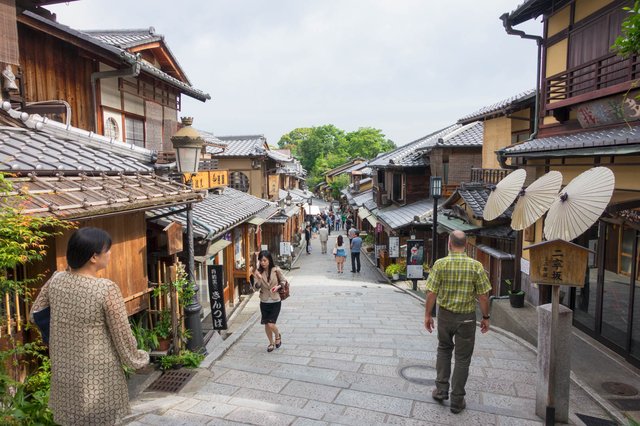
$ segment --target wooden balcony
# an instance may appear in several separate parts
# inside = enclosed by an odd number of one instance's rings
[[[597,59],[567,70],[546,79],[544,87],[546,111],[626,91],[631,88],[634,81],[640,78],[640,61],[637,55],[626,59],[614,54],[609,54]]]
[[[493,169],[475,168],[471,168],[471,182],[473,183],[496,184],[509,174],[511,170],[503,169]]]

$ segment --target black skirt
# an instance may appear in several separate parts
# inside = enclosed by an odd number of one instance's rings
[[[260,308],[262,317],[261,324],[276,323],[281,309],[281,301],[270,303],[260,302]]]

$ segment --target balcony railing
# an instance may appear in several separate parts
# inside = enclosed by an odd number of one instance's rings
[[[599,58],[550,77],[546,80],[545,89],[545,98],[547,109],[551,109],[604,96],[628,89],[630,83],[640,77],[640,62],[638,56],[634,56],[625,59],[615,54],[609,54]],[[603,89],[609,89],[610,93],[603,92]]]
[[[493,169],[475,168],[471,168],[471,182],[476,183],[492,184],[496,184],[509,174],[511,170],[503,169]]]

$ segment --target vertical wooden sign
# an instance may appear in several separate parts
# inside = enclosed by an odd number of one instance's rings
[[[225,309],[224,294],[224,289],[223,285],[224,281],[223,273],[224,267],[223,265],[209,265],[207,268],[208,282],[209,296],[211,308],[211,314],[214,330],[227,330],[227,318]]]

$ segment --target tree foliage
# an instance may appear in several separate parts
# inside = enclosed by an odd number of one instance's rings
[[[282,149],[290,149],[293,155],[299,159],[303,167],[310,173],[307,183],[312,187],[323,180],[323,175],[326,171],[334,168],[356,157],[362,157],[366,159],[372,159],[380,153],[388,151],[395,148],[395,144],[384,136],[381,130],[368,127],[364,127],[352,132],[347,133],[333,125],[329,124],[310,128],[297,128],[282,136],[277,145]]]
[[[346,174],[342,174],[333,179],[329,186],[330,186],[331,190],[331,194],[334,199],[339,199],[341,195],[341,191],[349,185],[349,176]]]
[[[640,0],[636,0],[633,7],[622,7],[627,12],[627,16],[621,24],[621,28],[622,34],[615,41],[612,47],[612,50],[622,57],[628,57],[632,55],[640,53]]]

